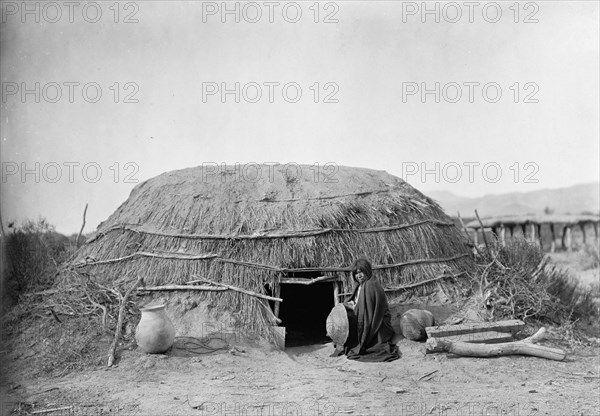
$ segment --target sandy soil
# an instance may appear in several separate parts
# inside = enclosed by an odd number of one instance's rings
[[[175,350],[168,355],[145,355],[136,349],[124,351],[117,367],[75,373],[59,378],[42,378],[34,380],[14,379],[12,384],[4,385],[2,414],[8,414],[21,403],[24,410],[32,411],[68,407],[64,410],[45,414],[97,415],[101,414],[136,415],[345,415],[599,415],[600,404],[598,348],[582,348],[574,351],[548,340],[543,344],[564,347],[569,353],[567,360],[560,362],[531,357],[517,356],[481,359],[424,353],[424,344],[402,340],[398,344],[403,355],[401,359],[391,363],[363,363],[351,361],[344,357],[330,357],[333,347],[329,344],[290,348],[283,352],[252,348],[225,351],[199,356],[179,356]]]

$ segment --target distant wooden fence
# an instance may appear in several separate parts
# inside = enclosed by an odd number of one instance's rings
[[[588,242],[588,236],[586,228],[589,229],[593,228],[595,238],[598,239],[598,227],[600,224],[600,217],[592,215],[532,215],[528,216],[508,216],[484,218],[481,224],[476,220],[467,223],[466,227],[472,231],[475,243],[477,244],[479,232],[491,232],[498,240],[503,245],[505,245],[508,232],[513,237],[516,229],[520,229],[523,236],[529,241],[534,242],[538,242],[543,249],[542,230],[543,225],[549,229],[552,238],[550,251],[554,252],[556,248],[556,240],[562,228],[561,243],[562,248],[571,252],[573,245],[573,228],[578,227],[581,231],[584,245]]]

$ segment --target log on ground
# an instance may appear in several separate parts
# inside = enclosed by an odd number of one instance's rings
[[[462,356],[481,357],[493,357],[509,355],[526,355],[560,361],[566,357],[566,353],[562,350],[534,344],[533,342],[541,340],[546,329],[541,328],[537,333],[530,337],[520,341],[494,344],[477,344],[458,341],[451,341],[444,339],[429,338],[425,346],[429,350],[440,350]]]
[[[471,334],[492,331],[508,333],[514,334],[521,331],[525,327],[525,323],[520,320],[505,320],[503,321],[476,323],[468,323],[456,325],[446,325],[427,327],[426,331],[429,338],[437,338],[460,335],[463,334]]]

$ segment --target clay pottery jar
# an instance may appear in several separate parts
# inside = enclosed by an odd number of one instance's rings
[[[410,309],[401,316],[400,323],[403,336],[408,339],[416,341],[419,341],[427,339],[426,327],[430,327],[435,325],[435,319],[432,313],[428,310],[416,309]]]
[[[162,353],[167,351],[173,344],[175,336],[175,329],[171,321],[166,314],[164,309],[165,305],[162,304],[145,307],[140,309],[142,315],[139,323],[137,327],[135,336],[137,344],[145,353]]]

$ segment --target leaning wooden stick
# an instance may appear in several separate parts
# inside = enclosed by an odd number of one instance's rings
[[[80,230],[77,236],[76,241],[76,246],[79,247],[80,247],[80,239],[83,231],[86,224],[86,215],[88,207],[88,204],[86,203],[83,214],[83,222]]]
[[[477,209],[474,210],[474,211],[481,228],[484,241],[484,242],[489,253],[494,257],[493,262],[497,264],[502,270],[505,270],[506,268],[503,264],[498,261],[494,255],[493,251],[489,245],[485,234],[485,231],[483,223],[478,213]]]
[[[121,329],[123,322],[125,309],[127,304],[128,299],[134,289],[138,286],[142,279],[140,276],[135,283],[128,289],[123,297],[122,297],[118,315],[117,324],[115,332],[115,336],[111,345],[109,352],[107,367],[111,367],[113,365],[115,358],[115,353],[116,349],[121,333]]]
[[[475,242],[472,238],[467,229],[462,219],[459,211],[457,211],[457,215],[463,229],[463,230],[466,235],[468,239],[474,247],[477,253],[477,254],[481,256],[481,253]],[[477,230],[474,231],[477,232]]]
[[[560,361],[566,357],[566,353],[563,350],[537,345],[533,343],[543,339],[545,332],[545,328],[541,328],[537,333],[527,338],[520,341],[494,344],[477,344],[458,341],[452,341],[441,338],[431,338],[427,340],[426,347],[429,350],[440,350],[462,356],[481,357],[492,357],[510,355],[526,355]]]
[[[474,211],[476,215],[476,217],[480,225],[484,242],[487,249],[491,253],[489,244],[488,243],[487,238],[485,233],[485,229],[481,219],[480,218],[480,217],[477,210],[475,209]]]

